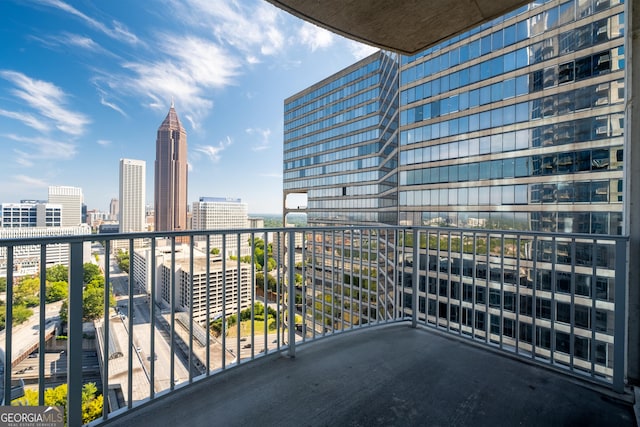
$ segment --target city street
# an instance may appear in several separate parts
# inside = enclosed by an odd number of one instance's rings
[[[110,263],[110,278],[116,298],[118,314],[127,335],[131,323],[133,327],[133,347],[131,351],[135,358],[142,366],[148,380],[150,380],[151,364],[152,359],[151,350],[151,330],[149,297],[138,289],[132,289],[133,309],[129,311],[129,285],[128,274],[120,270],[115,259],[111,258]],[[155,349],[154,380],[154,389],[157,393],[170,387],[171,362],[171,351],[168,339],[168,333],[157,320],[153,333]],[[174,354],[174,383],[176,384],[189,378],[184,357],[176,348]],[[126,355],[128,335],[123,341],[123,351]],[[148,383],[144,391],[148,393]],[[131,312],[133,318],[129,318]]]

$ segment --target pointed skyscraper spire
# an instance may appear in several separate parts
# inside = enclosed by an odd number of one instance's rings
[[[171,100],[171,107],[169,108],[173,108],[175,107],[174,104],[174,98],[172,95]]]

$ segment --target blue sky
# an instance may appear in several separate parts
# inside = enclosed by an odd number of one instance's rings
[[[156,130],[168,112],[173,97],[179,117],[188,134],[189,180],[189,203],[203,196],[240,197],[252,213],[281,213],[282,200],[282,136],[284,99],[372,53],[374,49],[330,33],[297,19],[261,0],[176,0],[114,1],[4,0],[0,2],[0,128],[0,161],[3,183],[0,187],[0,202],[16,202],[22,199],[46,199],[48,185],[82,186],[88,208],[107,210],[110,199],[118,196],[118,164],[120,157],[147,161],[147,201],[152,204]]]

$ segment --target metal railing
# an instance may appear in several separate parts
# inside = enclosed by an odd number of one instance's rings
[[[104,399],[102,421],[198,380],[269,354],[284,352],[294,358],[297,344],[356,329],[400,321],[432,328],[594,381],[620,392],[624,391],[625,283],[628,239],[623,237],[424,227],[308,227],[288,228],[144,233],[0,240],[0,277],[7,278],[6,303],[24,299],[18,247],[37,244],[40,248],[37,299],[37,312],[26,324],[38,324],[37,328],[17,324],[13,310],[7,310],[2,344],[6,357],[2,382],[6,391],[16,379],[25,380],[24,388],[38,390],[38,404],[43,406],[45,390],[60,382],[61,373],[48,370],[53,365],[66,364],[62,380],[68,384],[67,425],[82,425],[82,388],[87,381],[95,381]],[[46,252],[49,245],[66,244],[70,250],[66,329],[43,297],[48,295]],[[97,264],[104,273],[104,285],[85,283],[84,264]],[[122,272],[114,259],[121,250],[129,253],[128,272]],[[65,340],[45,340],[53,318]],[[30,380],[19,373],[22,362],[38,367]],[[97,353],[98,367],[89,368],[82,363],[92,351]],[[30,357],[19,349],[38,347]]]

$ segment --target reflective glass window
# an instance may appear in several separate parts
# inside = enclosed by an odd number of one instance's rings
[[[527,39],[529,35],[528,24],[528,20],[524,20],[519,22],[516,24],[516,32],[517,40],[515,41],[521,41]]]
[[[516,109],[514,105],[510,105],[503,108],[502,109],[502,113],[503,125],[507,125],[515,123],[516,119]]]
[[[481,162],[477,165],[479,165],[479,180],[484,180],[489,179],[491,175],[491,171],[490,162]]]
[[[575,19],[575,4],[573,0],[562,3],[559,7],[559,25],[562,25],[571,22]]]
[[[470,45],[467,44],[460,46],[459,51],[460,63],[463,63],[469,60],[469,46]]]
[[[468,171],[469,181],[477,181],[479,178],[479,163],[470,163],[469,166]]]
[[[468,44],[469,48],[469,59],[473,59],[478,57],[479,55],[480,57],[480,40],[474,40]]]
[[[469,155],[471,156],[475,156],[479,154],[479,140],[478,138],[474,138],[470,140],[469,141]]]
[[[458,166],[458,173],[459,181],[465,182],[464,181],[469,181],[469,177],[468,168],[469,170],[468,164],[462,164]]]
[[[484,55],[490,53],[492,48],[492,44],[491,35],[488,35],[481,38],[481,48],[480,55]]]
[[[478,190],[478,204],[481,205],[489,205],[490,203],[490,187],[479,187]]]
[[[492,111],[488,111],[482,112],[479,114],[479,125],[480,129],[487,129],[491,127],[491,114],[493,110]]]
[[[481,80],[485,80],[491,77],[491,72],[490,61],[485,61],[480,64],[480,78]]]
[[[489,86],[485,86],[481,88],[480,89],[480,105],[485,105],[490,103],[491,101],[491,87]]]
[[[469,69],[469,83],[474,83],[479,81],[480,79],[480,66],[481,65],[477,64],[472,66]]]
[[[468,205],[472,206],[476,206],[479,204],[478,193],[478,187],[470,187],[472,188],[468,188]]]
[[[515,43],[516,39],[516,25],[514,24],[510,26],[509,26],[504,29],[504,45],[507,46]]]
[[[504,115],[503,108],[498,108],[490,111],[490,121],[491,127],[495,127],[502,126],[504,122]]]
[[[516,51],[516,67],[519,68],[525,67],[529,65],[529,57],[528,53],[527,48],[521,48]]]

